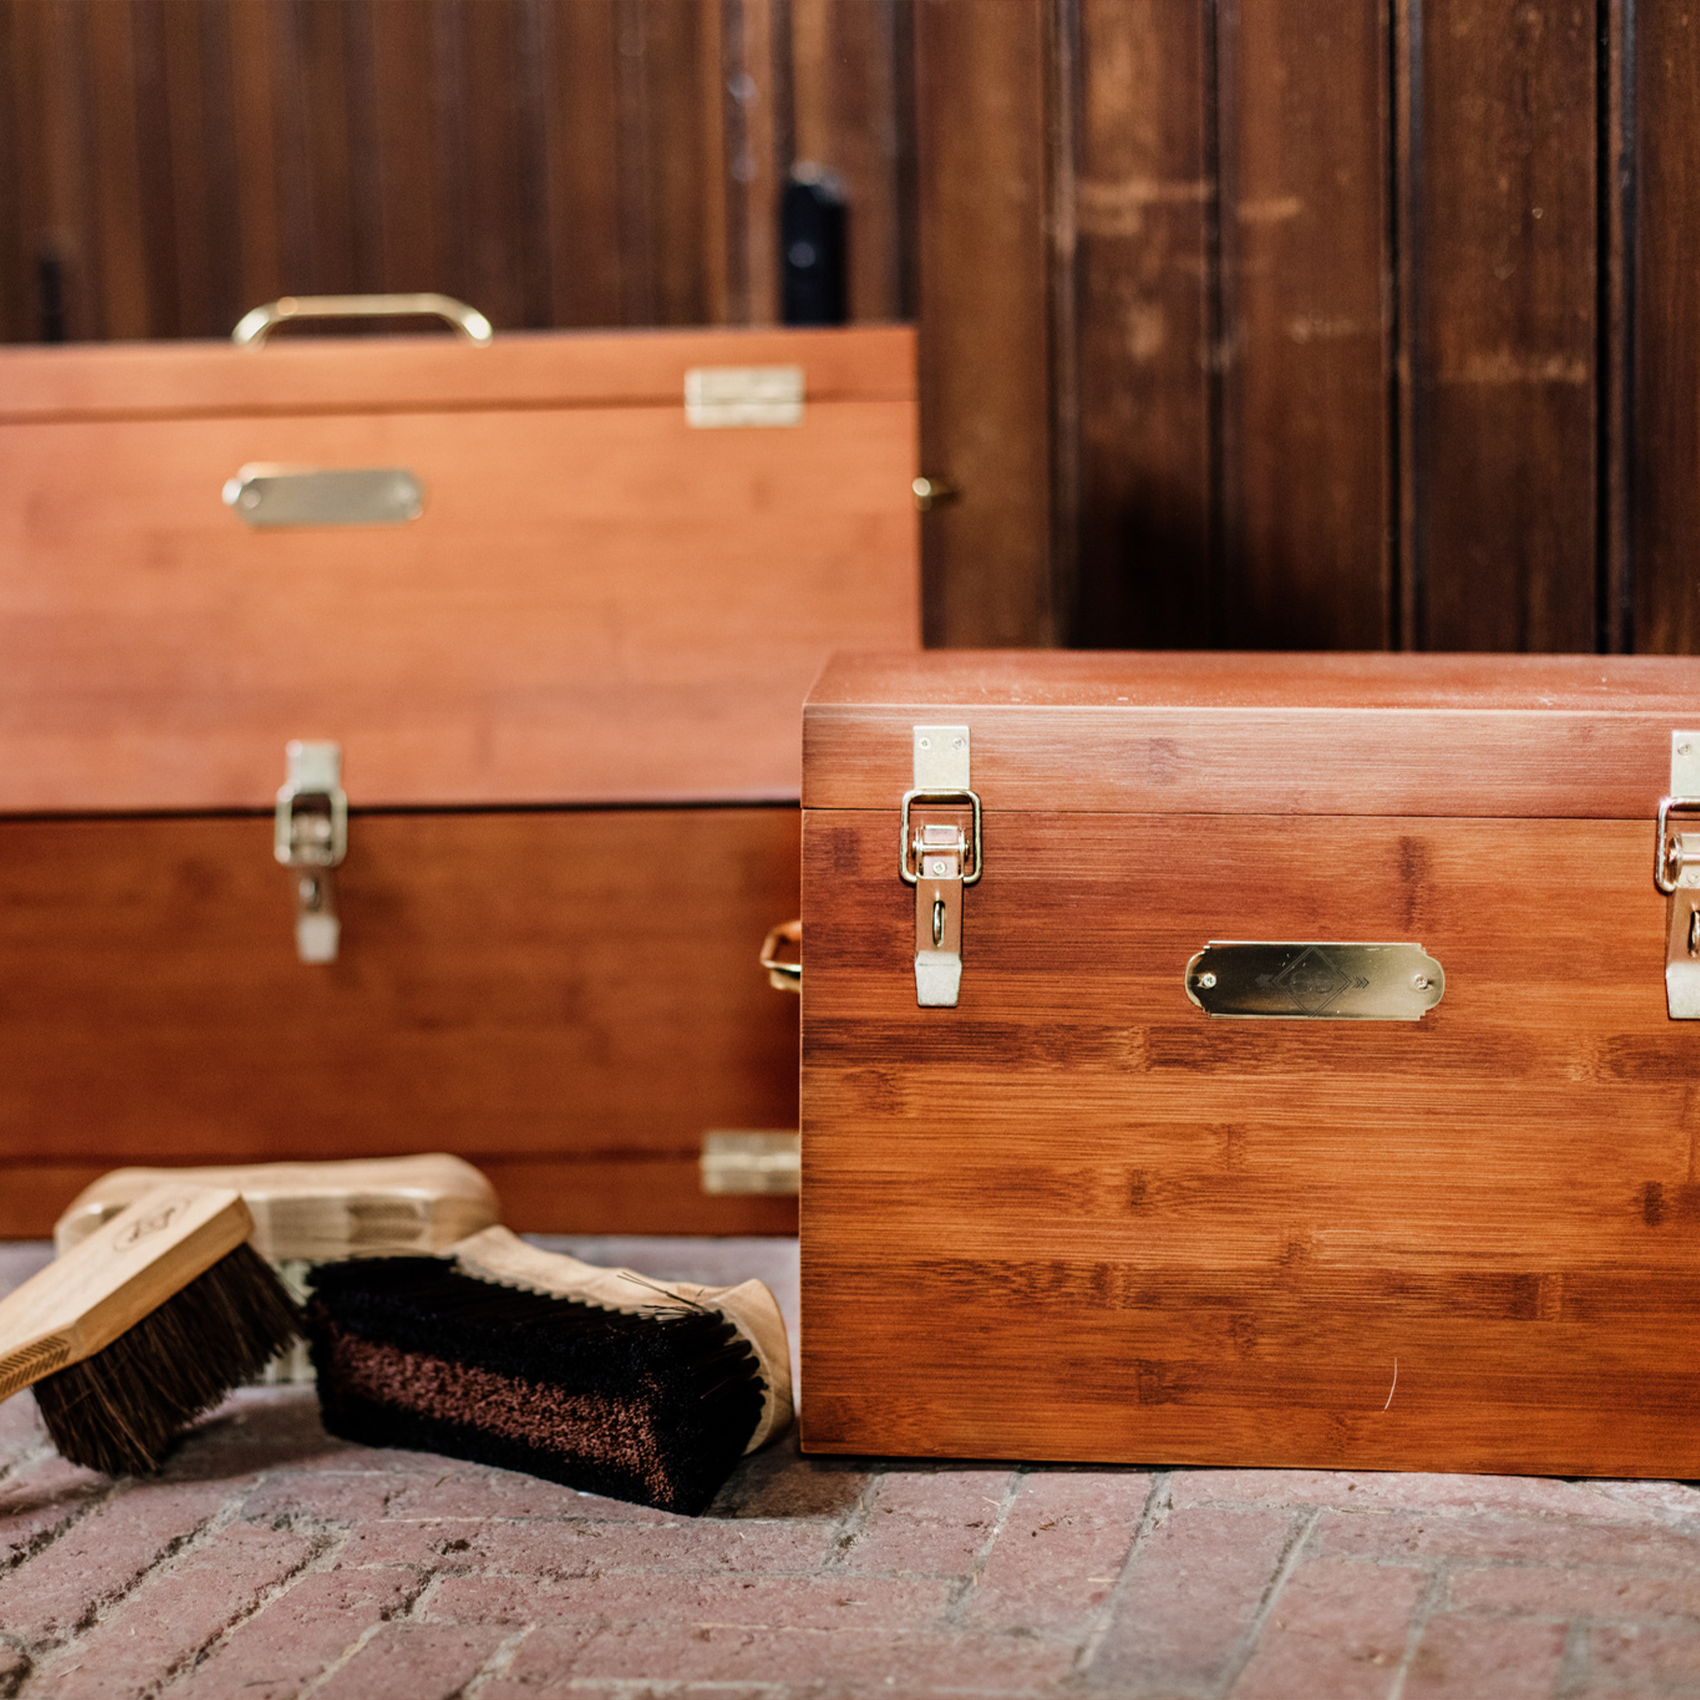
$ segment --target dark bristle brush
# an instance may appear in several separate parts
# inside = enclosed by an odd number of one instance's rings
[[[155,1470],[185,1427],[258,1372],[299,1334],[299,1315],[267,1264],[247,1244],[253,1220],[239,1192],[183,1183],[154,1188],[0,1301],[0,1401],[31,1385],[53,1443],[66,1459],[113,1475]]]
[[[324,1424],[331,1433],[368,1445],[426,1450],[535,1474],[583,1490],[694,1515],[705,1509],[740,1458],[789,1424],[793,1412],[784,1320],[770,1291],[758,1280],[723,1289],[662,1282],[535,1249],[498,1226],[461,1241],[443,1258],[384,1258],[323,1265],[312,1273],[306,1318]]]

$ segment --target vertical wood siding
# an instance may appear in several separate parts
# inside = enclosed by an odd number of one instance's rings
[[[1619,0],[1390,0],[1362,9],[1315,0],[271,0],[0,0],[0,340],[223,336],[245,308],[285,293],[438,288],[474,301],[500,328],[772,322],[778,309],[776,195],[794,160],[838,171],[849,191],[851,316],[918,319],[923,331],[923,467],[958,490],[925,519],[927,635],[932,643],[1700,651],[1700,407],[1700,5]]]

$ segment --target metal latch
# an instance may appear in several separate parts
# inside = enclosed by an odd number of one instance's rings
[[[1700,732],[1673,731],[1669,793],[1658,804],[1654,878],[1657,889],[1668,896],[1666,970],[1667,1009],[1671,1019],[1700,1019]]]
[[[769,983],[774,989],[800,994],[802,982],[801,948],[802,924],[799,918],[775,926],[765,936],[759,955],[760,966],[767,972]],[[781,954],[787,945],[796,948],[797,958],[793,960]]]
[[[903,796],[899,874],[916,892],[915,971],[918,1006],[953,1007],[958,1003],[962,966],[963,890],[979,881],[983,872],[983,825],[980,799],[970,787],[970,740],[967,726],[917,726],[913,728],[913,788]],[[949,820],[924,818],[949,812]]]
[[[704,1134],[700,1161],[701,1191],[711,1194],[797,1194],[800,1190],[800,1133],[793,1131],[756,1132],[716,1130]]]
[[[794,427],[804,422],[805,372],[799,365],[739,367],[725,366],[690,368],[685,375],[685,407],[687,424],[694,428]]]
[[[277,794],[273,851],[278,862],[296,872],[295,932],[298,954],[302,962],[323,963],[337,959],[341,929],[332,870],[343,862],[347,848],[347,800],[340,781],[341,756],[339,743],[291,741],[286,745],[287,781]]]

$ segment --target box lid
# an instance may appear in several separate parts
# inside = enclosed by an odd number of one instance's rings
[[[239,348],[226,341],[93,344],[0,350],[0,423],[268,414],[550,407],[681,406],[686,371],[703,366],[805,365],[812,401],[914,397],[914,329],[905,325],[813,329],[501,333],[484,347],[446,335],[358,337],[281,333],[267,344]]]
[[[339,742],[353,807],[796,800],[799,714],[809,682],[834,647],[918,644],[920,624],[913,329],[857,328],[518,335],[479,348],[444,337],[282,340],[262,348],[170,344],[0,350],[0,812],[268,808],[291,740]],[[787,405],[691,416],[686,373],[737,374],[755,392],[781,368]]]
[[[1700,727],[1700,658],[1478,655],[935,651],[923,654],[841,654],[830,661],[805,703],[804,806],[890,810],[912,781],[912,727],[921,722],[963,723],[971,727],[973,784],[986,809],[1063,813],[1514,816],[1650,818],[1668,787],[1672,730]]]

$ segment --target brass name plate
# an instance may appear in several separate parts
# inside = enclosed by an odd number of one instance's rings
[[[224,486],[223,500],[247,526],[257,528],[381,525],[403,524],[418,518],[424,509],[424,492],[419,480],[405,468],[296,469],[263,465],[247,465]]]
[[[1442,1000],[1445,974],[1440,964],[1415,943],[1254,942],[1212,941],[1187,963],[1184,982],[1188,998],[1211,1017],[1250,1019],[1416,1020]]]

